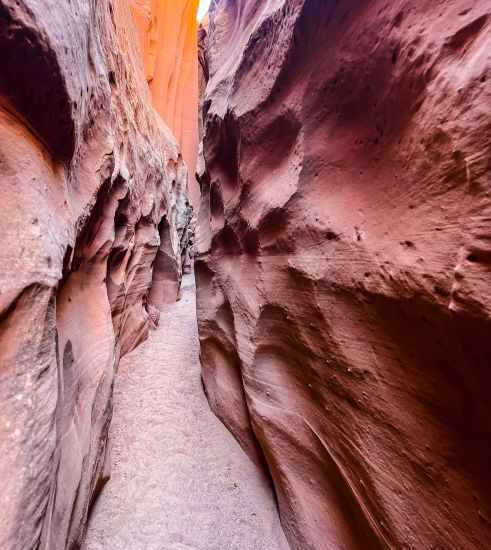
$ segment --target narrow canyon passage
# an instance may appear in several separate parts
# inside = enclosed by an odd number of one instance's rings
[[[0,0],[0,477],[0,550],[491,550],[491,336],[491,0],[68,0]],[[193,257],[195,274],[181,275]]]
[[[180,301],[165,308],[162,313],[159,327],[146,343],[122,360],[115,387],[113,423],[111,427],[112,449],[112,474],[93,511],[84,548],[90,550],[281,550],[288,549],[279,521],[273,496],[268,484],[230,434],[210,410],[200,382],[199,349],[196,321],[194,276],[188,274],[183,281],[183,293]]]

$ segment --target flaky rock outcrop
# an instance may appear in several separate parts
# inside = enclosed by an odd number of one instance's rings
[[[489,2],[270,0],[215,0],[211,11],[207,51],[209,78],[205,100],[204,168],[200,175],[203,196],[197,266],[198,310],[203,378],[212,407],[257,462],[266,462],[277,493],[283,524],[293,547],[299,550],[354,548],[486,548],[491,546],[490,417],[488,402],[491,314],[490,270],[491,14]]]
[[[175,135],[181,148],[184,160],[189,168],[189,189],[191,200],[196,210],[199,204],[199,188],[195,177],[198,142],[198,125],[196,111],[198,100],[198,73],[197,40],[198,25],[196,17],[199,0],[131,0],[132,8],[138,31],[144,57],[145,71],[155,107]]]
[[[138,39],[127,0],[53,2],[49,0],[0,0],[0,231],[2,242],[0,254],[0,546],[1,550],[79,548],[90,504],[106,478],[109,454],[107,435],[112,409],[112,386],[119,359],[147,337],[148,330],[158,322],[159,304],[176,298],[181,272],[181,247],[190,215],[186,196],[186,170],[173,137],[153,110],[138,47]]]

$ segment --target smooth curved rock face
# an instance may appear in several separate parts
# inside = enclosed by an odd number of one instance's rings
[[[183,157],[190,171],[189,188],[192,203],[197,208],[199,204],[199,188],[195,177],[198,142],[198,125],[196,113],[198,102],[198,67],[197,34],[198,30],[197,15],[199,0],[131,0],[132,9],[139,35],[140,42],[143,52],[146,76],[151,92],[155,107],[176,137],[181,148]]]
[[[491,546],[491,421],[488,403],[491,315],[490,273],[491,15],[489,2],[270,0],[217,0],[211,10],[208,37],[209,80],[205,100],[204,171],[200,174],[203,193],[197,266],[198,310],[203,376],[212,407],[255,459],[265,458],[277,492],[283,523],[293,547],[300,550],[338,548],[486,548]]]
[[[173,137],[154,112],[144,76],[129,4],[125,1],[98,1],[0,0],[0,233],[2,237],[0,260],[0,548],[57,550],[80,547],[90,503],[107,477],[109,450],[106,436],[111,416],[113,379],[120,357],[141,342],[158,320],[157,304],[176,298],[180,276],[181,242],[189,220],[186,193],[186,170]]]

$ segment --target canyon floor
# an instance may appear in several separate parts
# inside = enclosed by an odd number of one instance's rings
[[[145,344],[122,360],[115,387],[114,412],[111,434],[113,448],[111,479],[102,492],[94,508],[83,550],[286,550],[288,546],[282,532],[273,495],[267,481],[244,453],[232,436],[210,410],[201,384],[195,302],[194,275],[185,275],[181,300],[162,311],[159,327]]]

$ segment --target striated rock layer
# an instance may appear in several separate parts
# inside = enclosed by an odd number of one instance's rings
[[[0,0],[0,192],[2,245],[0,255],[0,546],[1,550],[80,548],[89,506],[108,474],[109,447],[106,438],[111,417],[113,381],[120,357],[140,343],[159,319],[157,305],[176,298],[181,272],[181,246],[189,219],[186,194],[186,170],[173,137],[153,110],[143,70],[130,8],[126,0],[52,2],[48,0]]]
[[[490,147],[491,143],[491,7],[488,1],[432,1],[216,0],[211,9],[207,51],[209,78],[205,100],[204,169],[200,175],[203,194],[197,271],[199,328],[204,381],[212,407],[256,460],[266,462],[277,492],[283,523],[294,549],[387,548],[487,548],[491,546],[491,421],[488,403],[491,315]]]
[[[198,64],[197,41],[198,24],[196,17],[199,0],[131,0],[132,8],[144,56],[145,70],[155,107],[176,137],[181,147],[183,157],[190,171],[189,187],[191,201],[197,209],[199,202],[199,191],[198,184],[194,176],[195,172],[198,144],[198,125],[196,113],[196,107],[198,103]]]

